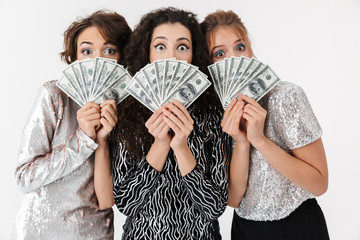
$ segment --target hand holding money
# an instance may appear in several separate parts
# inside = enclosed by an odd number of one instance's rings
[[[154,61],[154,62],[143,67],[140,71],[136,73],[129,83],[126,89],[127,92],[153,112],[160,108],[165,102],[170,102],[174,99],[178,100],[183,106],[187,107],[193,103],[211,84],[206,75],[200,71],[196,66],[189,64],[185,61],[173,59],[163,59],[165,60]]]
[[[255,58],[250,59],[243,56],[241,57],[236,57],[226,58],[222,61],[216,62],[208,67],[211,76],[214,82],[214,86],[222,104],[225,110],[232,100],[240,93],[258,101],[280,81],[279,77],[270,69],[270,67],[262,63]]]
[[[96,57],[96,58],[77,61],[73,63],[63,71],[63,74],[57,84],[57,86],[76,102],[78,105],[83,106],[88,102],[92,101],[100,105],[104,100],[112,99],[116,100],[117,104],[119,103],[129,95],[125,90],[126,86],[131,79],[131,76],[123,66],[116,63],[116,61],[112,59]]]
[[[84,133],[92,139],[95,140],[96,138],[96,132],[100,127],[101,126],[100,119],[100,109],[99,105],[98,105],[93,102],[88,102],[82,107],[77,111],[77,119],[79,127]]]

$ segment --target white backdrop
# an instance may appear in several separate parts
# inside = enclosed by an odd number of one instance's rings
[[[15,184],[14,172],[21,133],[38,89],[43,82],[58,78],[65,64],[61,62],[58,53],[62,50],[63,32],[77,16],[83,16],[101,8],[117,11],[125,17],[132,28],[136,25],[143,14],[158,7],[173,6],[190,10],[198,14],[200,21],[207,14],[218,9],[232,9],[241,16],[249,31],[255,53],[260,60],[270,65],[283,80],[290,81],[303,87],[312,105],[314,111],[323,129],[323,139],[327,155],[329,170],[329,190],[318,199],[326,218],[331,239],[360,240],[360,211],[359,174],[360,120],[358,95],[360,94],[360,0],[354,0],[274,0],[270,1],[220,0],[195,1],[191,0],[174,0],[130,1],[114,0],[108,1],[74,0],[50,1],[0,0],[0,66],[1,72],[0,102],[3,107],[0,119],[1,133],[0,141],[1,162],[0,173],[1,205],[3,209],[0,215],[0,239],[9,239],[14,220],[23,196]],[[221,231],[224,239],[230,239],[230,229],[233,210],[229,207],[220,219]],[[120,239],[124,218],[114,206],[115,216],[115,231],[116,239]]]

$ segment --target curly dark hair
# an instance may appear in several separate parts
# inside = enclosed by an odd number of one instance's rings
[[[85,29],[89,27],[95,26],[104,38],[111,44],[115,45],[119,51],[120,57],[118,63],[125,64],[124,57],[124,50],[130,38],[132,30],[128,25],[124,17],[115,12],[107,10],[99,10],[86,17],[81,17],[72,23],[64,33],[64,51],[60,53],[62,60],[69,64],[77,60],[77,42],[79,34]]]
[[[209,76],[207,67],[210,62],[205,37],[202,33],[200,26],[195,14],[191,12],[178,9],[171,7],[167,8],[161,8],[148,13],[141,18],[140,23],[136,25],[125,52],[125,60],[128,67],[128,71],[132,74],[134,74],[150,62],[150,47],[153,31],[158,25],[169,23],[180,23],[190,31],[192,43],[193,55],[191,64],[198,66],[201,71]],[[118,105],[119,121],[113,132],[111,138],[111,146],[112,152],[116,152],[120,142],[127,149],[130,155],[130,159],[138,159],[145,156],[154,140],[152,135],[148,133],[145,123],[153,113],[131,96],[130,96]],[[199,111],[206,114],[208,107],[215,106],[221,106],[217,95],[212,85],[189,107],[195,111]]]

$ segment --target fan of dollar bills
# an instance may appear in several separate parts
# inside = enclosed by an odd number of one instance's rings
[[[92,59],[86,59],[74,62],[65,69],[60,79],[56,85],[75,101],[78,105],[82,106],[88,102],[92,101],[99,104],[108,99],[115,99],[118,104],[129,95],[125,89],[131,78],[130,74],[127,71],[122,65],[117,64],[116,60],[97,57]]]
[[[217,93],[218,94],[224,109],[228,106],[233,99],[237,97],[238,93],[241,93],[258,101],[280,81],[279,77],[270,69],[270,67],[262,63],[255,58],[250,59],[242,56],[243,57],[236,57],[226,58],[222,61],[216,62],[208,67],[211,76],[214,82],[214,86]]]
[[[166,59],[162,60],[159,60],[147,65],[135,74],[126,89],[131,95],[153,112],[162,106],[166,102],[172,101],[170,99],[175,99],[181,102],[186,107],[192,104],[211,84],[206,75],[199,70],[196,66],[189,64],[185,61],[173,59]]]

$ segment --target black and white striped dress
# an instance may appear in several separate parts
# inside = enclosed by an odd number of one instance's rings
[[[227,205],[227,173],[230,159],[231,145],[231,138],[222,131],[220,124],[223,110],[213,107],[209,107],[210,111],[205,115],[195,112],[191,106],[189,111],[195,123],[194,128],[188,139],[188,144],[197,162],[195,169],[186,176],[182,177],[178,168],[175,155],[171,149],[162,172],[158,172],[149,165],[145,158],[139,159],[132,164],[129,163],[129,155],[120,142],[117,146],[114,162],[113,176],[114,180],[114,192],[115,202],[120,212],[128,216],[124,227],[123,239],[201,239],[221,239],[219,228],[218,218],[224,211]]]

